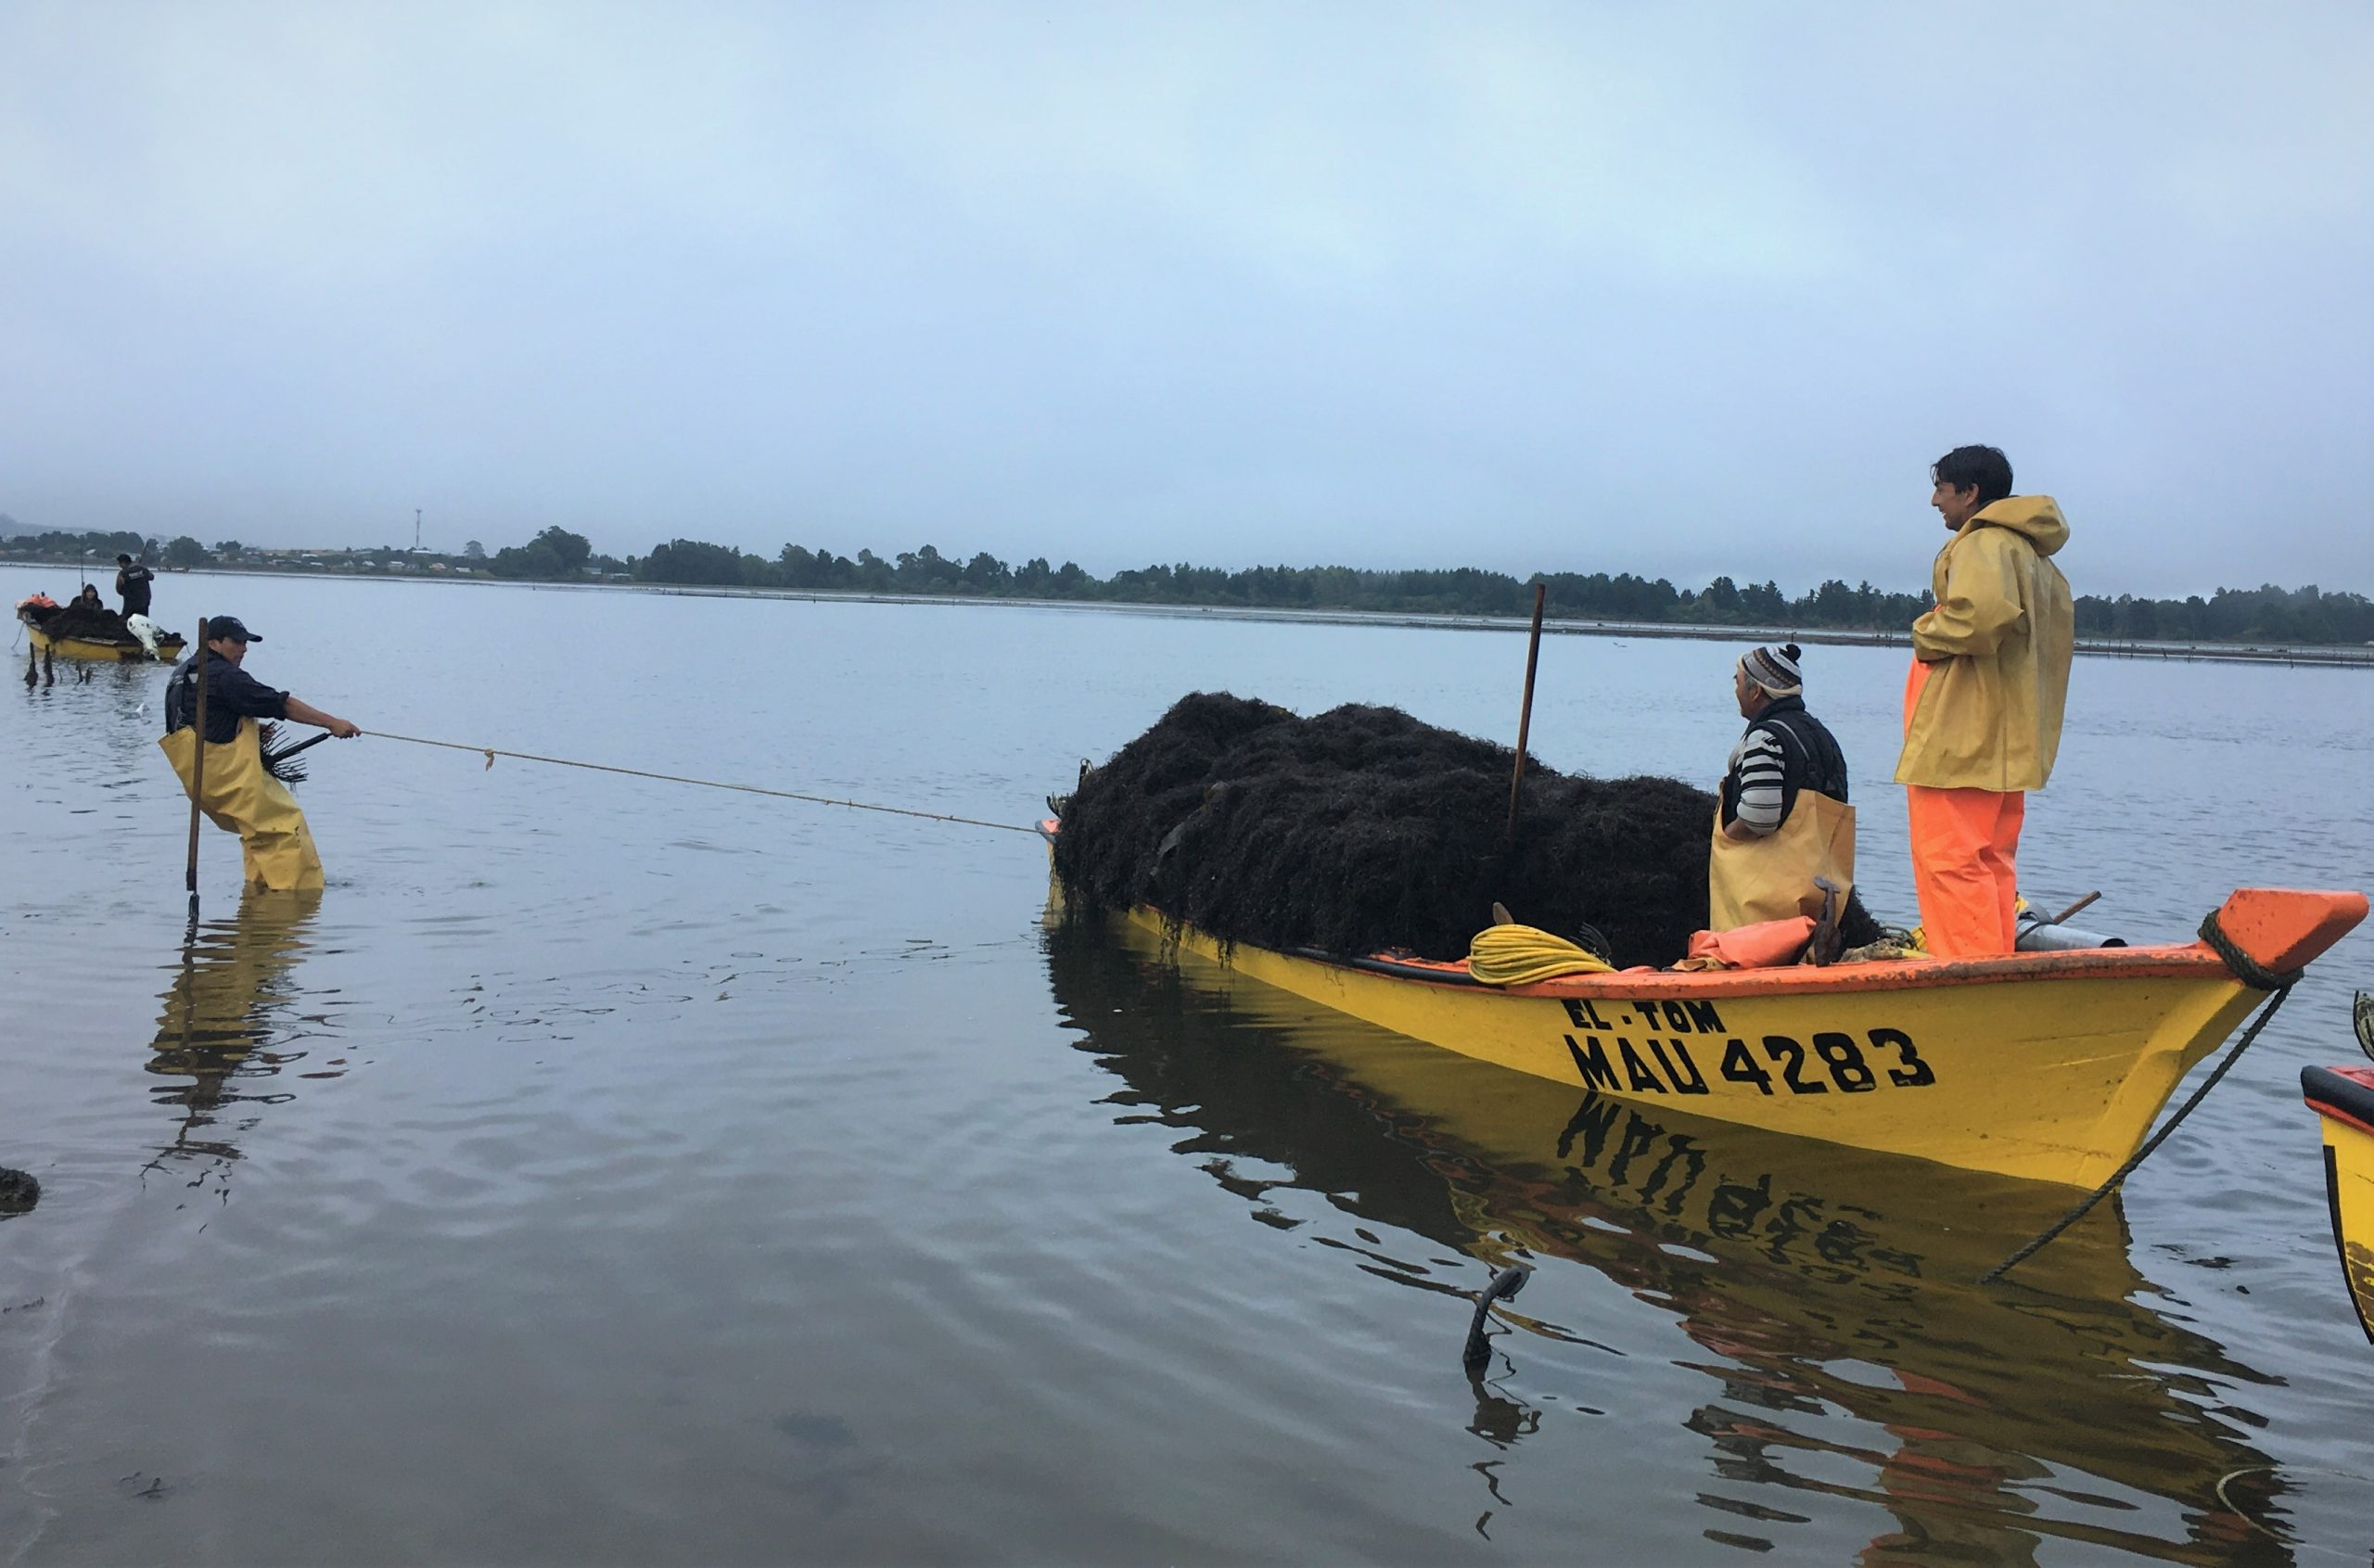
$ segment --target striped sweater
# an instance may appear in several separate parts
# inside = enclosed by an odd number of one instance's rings
[[[1733,787],[1724,793],[1735,800],[1734,819],[1757,836],[1768,835],[1779,828],[1785,817],[1786,759],[1778,735],[1761,725],[1751,725],[1731,751],[1729,763],[1729,779]]]
[[[1731,753],[1722,793],[1723,822],[1738,822],[1755,836],[1768,836],[1784,822],[1799,788],[1811,787],[1843,803],[1848,799],[1845,763],[1829,732],[1793,696],[1776,700],[1750,722]]]

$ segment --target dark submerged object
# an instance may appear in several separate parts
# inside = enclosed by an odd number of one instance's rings
[[[1491,1307],[1497,1301],[1513,1299],[1530,1277],[1531,1269],[1523,1264],[1511,1264],[1496,1271],[1485,1289],[1474,1294],[1475,1307],[1462,1351],[1462,1367],[1472,1374],[1480,1371],[1489,1359],[1487,1328]]]
[[[39,1182],[31,1173],[0,1166],[0,1218],[31,1211],[38,1202],[41,1191]]]
[[[1509,748],[1425,724],[1395,708],[1350,704],[1306,720],[1274,705],[1225,694],[1191,694],[1104,765],[1084,773],[1062,815],[1053,868],[1074,905],[1116,911],[1145,904],[1226,941],[1353,955],[1397,949],[1434,959],[1461,959],[1500,900],[1521,921],[1572,938],[1589,926],[1602,934],[1617,966],[1670,964],[1684,956],[1690,933],[1705,925],[1713,795],[1676,780],[1649,775],[1610,780],[1560,773],[1527,759],[1513,842],[1503,837],[1513,755]],[[1839,924],[1844,946],[1860,946],[1880,935],[1858,899],[1850,898]]]

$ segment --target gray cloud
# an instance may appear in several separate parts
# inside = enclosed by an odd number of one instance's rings
[[[0,11],[0,507],[32,527],[134,527],[282,543],[396,541],[425,505],[435,542],[506,541],[559,522],[621,554],[667,536],[1074,556],[1098,571],[1153,559],[1429,564],[1920,581],[1934,538],[1924,465],[1948,444],[1991,439],[2072,514],[2080,588],[2163,593],[2270,579],[2374,589],[2373,12],[2361,6],[1982,7],[1160,6],[54,6]]]

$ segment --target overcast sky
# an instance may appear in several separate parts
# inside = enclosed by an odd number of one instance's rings
[[[25,529],[125,528],[265,544],[408,543],[416,505],[431,547],[510,543],[558,523],[622,555],[668,537],[1076,559],[1097,573],[1155,560],[1588,570],[1919,585],[1938,539],[1925,465],[1965,440],[2005,446],[2023,490],[2058,495],[2074,529],[2063,563],[2080,592],[2179,593],[2263,580],[2374,588],[2374,5],[92,5],[0,6],[0,508]]]

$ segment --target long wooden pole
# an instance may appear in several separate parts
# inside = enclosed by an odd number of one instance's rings
[[[191,805],[187,847],[185,886],[190,898],[193,918],[197,911],[198,847],[200,828],[200,807],[206,755],[206,699],[208,684],[205,669],[207,619],[200,618],[198,630],[198,644],[192,662],[195,694],[193,726],[197,741],[190,784]]]
[[[1546,594],[1546,584],[1538,582],[1532,614],[1519,729],[1512,783],[1508,820],[1504,838],[1513,843],[1519,818],[1520,794],[1529,733],[1530,716],[1534,695]]]

